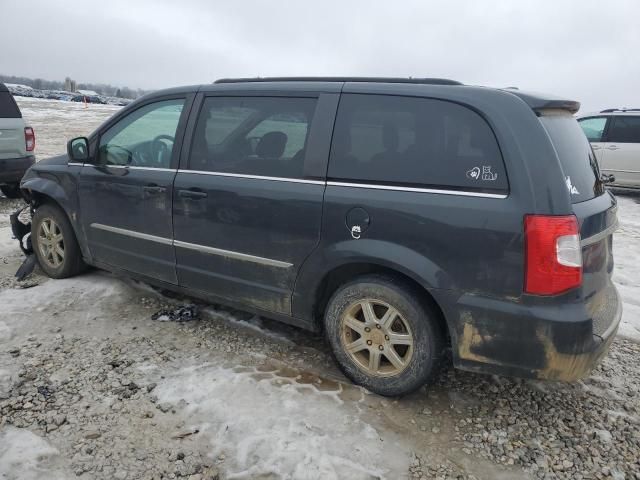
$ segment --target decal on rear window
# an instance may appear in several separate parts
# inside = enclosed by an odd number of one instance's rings
[[[579,195],[580,193],[574,185],[572,184],[570,176],[566,176],[566,178],[565,179],[568,190],[571,195]]]
[[[470,179],[477,180],[490,181],[494,181],[498,178],[498,174],[491,171],[492,166],[482,166],[482,175],[480,168],[476,166],[466,172],[466,177]]]

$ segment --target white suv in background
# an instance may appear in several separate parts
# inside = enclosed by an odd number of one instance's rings
[[[606,175],[612,175],[616,178],[610,185],[629,188],[640,188],[640,109],[608,109],[597,113],[585,114],[578,117],[578,121],[591,144],[599,164],[601,172]]]
[[[18,198],[20,194],[19,183],[27,169],[33,165],[35,161],[34,151],[35,147],[35,135],[33,129],[26,125],[19,108],[12,95],[4,84],[0,83],[0,191],[9,198]]]

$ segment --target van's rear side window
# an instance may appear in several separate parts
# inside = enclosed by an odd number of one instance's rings
[[[0,118],[21,118],[21,113],[17,105],[10,92],[6,91],[0,91]]]
[[[508,183],[502,156],[493,132],[485,120],[477,112],[456,103],[425,98],[381,95],[346,94],[341,97],[333,138],[328,175],[330,179],[370,183],[484,192],[507,192]]]
[[[558,156],[572,203],[577,203],[591,199],[603,193],[604,189],[600,176],[597,162],[590,144],[575,118],[568,112],[560,110],[543,111],[540,120],[551,139]]]

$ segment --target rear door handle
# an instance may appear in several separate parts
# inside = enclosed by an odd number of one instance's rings
[[[206,192],[195,190],[184,190],[180,189],[182,190],[178,190],[178,195],[183,198],[195,200],[197,200],[205,198],[208,196]]]
[[[161,194],[166,192],[166,188],[156,185],[148,185],[143,188],[144,192],[149,195],[154,195]]]
[[[616,150],[620,148],[616,145],[611,145],[607,147],[607,149],[612,150]]]

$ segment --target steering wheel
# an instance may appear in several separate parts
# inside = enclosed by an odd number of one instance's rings
[[[166,155],[169,155],[173,147],[173,143],[175,143],[175,138],[169,135],[163,134],[157,136],[152,140],[151,144],[151,148],[152,162],[160,166],[166,163],[168,167],[168,163],[172,160],[169,157],[167,162],[164,161]],[[163,141],[164,140],[171,142],[171,148]]]
[[[125,163],[119,162],[107,162],[105,166],[116,165],[114,166],[125,165],[131,165],[134,159],[133,153],[129,150],[125,148],[118,145],[113,144],[107,146],[106,152],[107,158],[112,155],[117,158],[119,157],[125,159]]]

